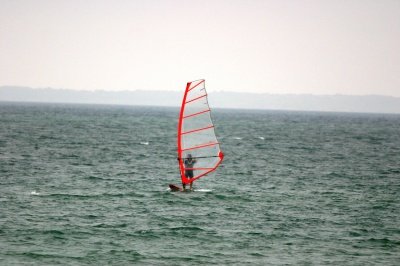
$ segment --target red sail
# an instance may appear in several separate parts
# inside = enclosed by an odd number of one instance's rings
[[[204,176],[213,171],[219,166],[223,159],[223,154],[220,149],[220,145],[215,135],[214,126],[211,116],[207,98],[207,93],[205,87],[205,80],[196,80],[198,81],[188,82],[184,94],[179,116],[177,141],[178,151],[178,159],[182,183],[187,184],[192,182]],[[185,163],[189,157],[193,157],[194,164]],[[192,172],[194,178],[188,178]]]

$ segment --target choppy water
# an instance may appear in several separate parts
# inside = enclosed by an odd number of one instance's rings
[[[76,105],[46,105],[1,103],[0,109],[0,265],[212,265],[399,265],[400,254],[400,116],[388,115],[215,110],[213,114],[216,125],[216,131],[225,153],[225,161],[215,175],[201,179],[195,185],[197,191],[189,193],[172,193],[167,190],[168,183],[179,183],[175,143],[177,108],[128,107]]]

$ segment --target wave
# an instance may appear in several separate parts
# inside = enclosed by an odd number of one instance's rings
[[[367,240],[368,242],[373,243],[387,247],[398,246],[400,246],[400,241],[398,240],[393,240],[386,238],[371,238]]]
[[[187,232],[185,231],[194,232],[200,232],[205,230],[199,227],[193,226],[177,226],[179,227],[173,227],[168,229],[171,230],[175,232],[180,232],[182,231]]]
[[[138,197],[142,196],[134,192],[129,192],[125,193],[109,193],[89,194],[83,194],[63,193],[48,193],[50,194],[39,193],[34,195],[39,195],[45,197],[67,198],[104,198],[102,197],[111,198],[115,198],[130,197],[134,197],[138,196]]]
[[[80,259],[85,257],[79,256],[72,256],[57,254],[42,253],[36,252],[23,252],[21,253],[17,253],[14,255],[20,255],[25,256],[31,258],[48,258],[52,259],[56,258],[63,259],[67,258]]]
[[[117,224],[112,224],[98,223],[100,224],[93,225],[93,227],[98,228],[125,228],[129,225],[125,223]]]

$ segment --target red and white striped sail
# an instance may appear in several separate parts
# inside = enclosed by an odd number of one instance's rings
[[[179,165],[182,181],[182,183],[186,184],[190,183],[199,178],[200,178],[213,171],[219,166],[223,159],[223,153],[221,152],[220,145],[215,134],[213,122],[211,118],[210,109],[207,98],[207,93],[205,87],[205,80],[199,80],[188,82],[186,87],[180,111],[178,126],[178,133],[177,140]],[[192,168],[185,169],[184,161],[189,154],[197,161]],[[190,179],[186,177],[185,170],[193,170],[193,178]]]

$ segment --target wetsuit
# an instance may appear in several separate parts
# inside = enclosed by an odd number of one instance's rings
[[[196,160],[191,158],[188,158],[184,160],[185,168],[193,168],[193,167],[196,162]],[[185,176],[190,179],[193,178],[194,174],[193,175],[193,170],[191,169],[187,170],[185,170]]]

